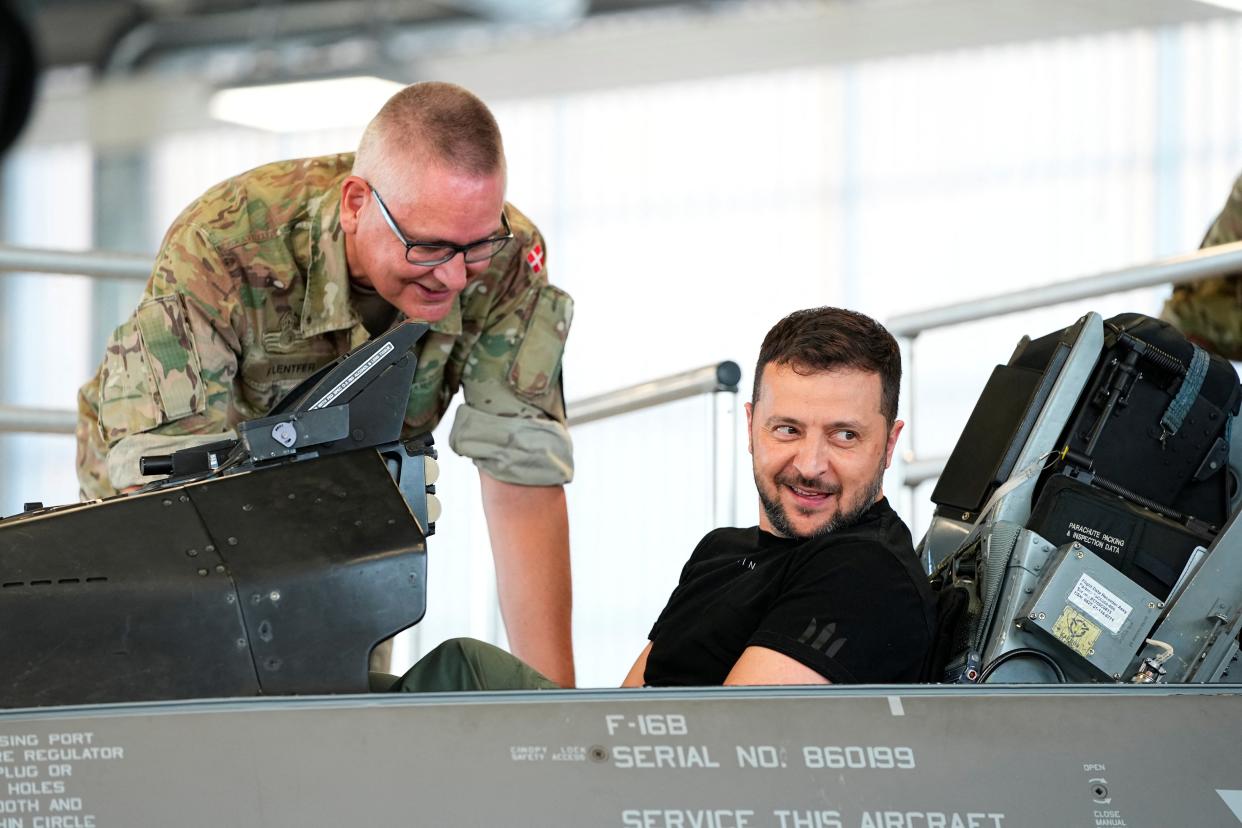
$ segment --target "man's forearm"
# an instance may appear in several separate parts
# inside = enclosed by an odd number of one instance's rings
[[[568,520],[564,489],[560,486],[524,486],[501,482],[480,472],[482,495],[496,569],[500,605],[512,652],[547,677],[564,687],[573,687],[575,682],[571,634],[572,588],[570,570]]]

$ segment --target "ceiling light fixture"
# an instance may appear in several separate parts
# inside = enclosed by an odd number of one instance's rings
[[[213,94],[209,106],[210,115],[216,119],[274,132],[293,132],[359,126],[367,124],[386,101],[404,85],[394,81],[372,76],[352,76],[329,79],[310,80],[237,87],[219,90]]]

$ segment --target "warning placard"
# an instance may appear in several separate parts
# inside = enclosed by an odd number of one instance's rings
[[[1131,606],[1090,576],[1084,573],[1080,578],[1068,597],[1069,601],[1101,624],[1113,634],[1117,634],[1134,609]]]
[[[1054,624],[1052,630],[1052,635],[1085,659],[1093,653],[1093,648],[1101,633],[1101,628],[1089,620],[1074,608],[1067,606]]]

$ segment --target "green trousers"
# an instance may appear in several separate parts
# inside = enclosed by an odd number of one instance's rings
[[[372,689],[385,689],[391,692],[452,692],[490,690],[533,690],[556,689],[560,687],[511,654],[487,643],[470,638],[459,638],[446,641],[418,661],[411,669],[389,686],[377,681],[373,673]]]

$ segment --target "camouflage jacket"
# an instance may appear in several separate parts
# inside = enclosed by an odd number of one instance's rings
[[[142,299],[131,318],[113,332],[96,375],[79,390],[78,474],[84,498],[102,497],[147,480],[138,473],[138,457],[234,436],[237,423],[259,416],[316,369],[370,338],[352,301],[339,213],[341,183],[352,169],[352,153],[268,164],[215,186],[184,210],[167,232]],[[506,210],[515,238],[483,273],[471,279],[451,310],[419,343],[419,363],[406,408],[405,435],[431,430],[441,420],[459,385],[465,390],[450,436],[450,445],[497,480],[528,485],[556,485],[572,478],[572,451],[565,418],[559,366],[573,311],[572,298],[546,281],[546,244],[530,220],[508,204]]]
[[[1213,351],[1231,360],[1242,360],[1242,272],[1175,286],[1171,296],[1164,306],[1162,317],[1171,322],[1191,338]],[[1242,240],[1242,175],[1235,182],[1230,196],[1221,212],[1209,229],[1201,245],[1204,248]]]

